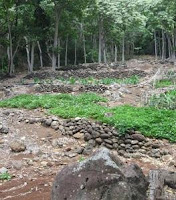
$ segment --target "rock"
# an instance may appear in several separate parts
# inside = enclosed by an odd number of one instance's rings
[[[75,134],[72,136],[76,139],[82,139],[83,141],[84,137],[84,134],[79,132]]]
[[[14,169],[15,168],[16,170],[20,170],[21,169],[23,164],[22,161],[15,161],[15,160],[11,162]]]
[[[131,140],[131,144],[134,145],[138,144],[140,142],[137,140]]]
[[[147,140],[146,139],[143,135],[139,134],[133,134],[131,137],[134,139],[132,140],[136,140],[140,142]]]
[[[108,144],[112,145],[113,143],[111,140],[107,139],[105,139],[104,142]]]
[[[59,125],[58,121],[53,121],[51,124],[51,128],[55,129],[55,130],[59,129]]]
[[[8,169],[4,167],[3,167],[1,168],[0,169],[0,174],[3,174],[8,172]]]
[[[110,136],[107,134],[102,134],[99,136],[103,139],[108,139]]]
[[[10,143],[10,147],[13,152],[21,152],[26,150],[26,148],[25,144],[20,141],[14,141]]]
[[[101,148],[90,158],[79,163],[68,166],[61,170],[61,171],[57,176],[54,182],[52,189],[52,195],[51,200],[100,200],[133,200],[141,200],[146,199],[146,195],[147,189],[148,184],[144,175],[143,174],[141,169],[136,165],[124,165],[115,155],[110,153],[110,151],[105,148]]]
[[[3,125],[0,125],[0,133],[4,134],[8,134],[9,132],[9,128]]]
[[[93,145],[87,144],[89,145],[86,145],[82,154],[85,155],[90,155],[92,153],[93,149]]]
[[[96,138],[95,142],[96,141],[100,146],[103,141],[101,138]]]
[[[78,154],[82,154],[84,150],[84,147],[81,147],[77,149],[76,152]]]
[[[85,133],[84,138],[85,141],[90,141],[88,140],[92,139],[92,137],[89,133]]]
[[[50,119],[46,119],[44,123],[46,126],[51,126],[52,120],[53,119],[48,118]]]

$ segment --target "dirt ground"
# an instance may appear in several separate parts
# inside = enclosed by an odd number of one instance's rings
[[[37,118],[39,119],[47,116],[47,113],[43,109],[30,110],[18,109],[0,108],[0,122],[9,128],[9,134],[0,134],[0,168],[5,167],[12,176],[12,179],[8,181],[0,181],[0,200],[50,200],[52,183],[57,173],[65,166],[74,162],[79,162],[82,158],[82,156],[76,153],[76,149],[81,146],[85,146],[86,142],[82,140],[77,140],[73,138],[62,135],[59,131],[55,131],[54,129],[42,126],[41,123],[29,123],[28,119],[33,118]],[[169,64],[159,64],[149,60],[144,61],[136,60],[132,60],[128,62],[128,67],[131,69],[139,69],[145,71],[148,75],[142,78],[139,84],[132,86],[133,85],[125,86],[129,93],[124,93],[119,100],[111,100],[108,102],[108,106],[116,106],[124,104],[129,104],[137,106],[141,106],[144,102],[147,95],[154,92],[151,85],[149,84],[150,80],[155,74],[159,68],[171,69],[174,67]],[[174,157],[176,160],[176,144],[171,144],[163,140],[162,143],[165,143],[165,148],[169,150],[172,154],[158,159],[152,158],[146,155],[146,156],[139,158],[126,158],[119,156],[122,161],[128,163],[134,162],[140,166],[146,175],[151,169],[163,168],[171,171],[176,170],[172,163]],[[6,86],[6,88],[13,86],[12,93],[8,97],[13,96],[18,94],[35,93],[33,86],[26,85],[19,85],[20,80],[26,75],[21,74],[13,78],[0,81],[0,87]],[[26,149],[24,152],[15,153],[11,151],[10,145],[14,140],[19,140],[24,142]],[[0,93],[0,100],[5,98],[3,93]],[[59,145],[55,145],[56,139]],[[32,82],[28,79],[28,83]]]

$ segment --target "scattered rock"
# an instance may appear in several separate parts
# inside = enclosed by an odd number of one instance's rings
[[[26,148],[25,144],[20,141],[14,141],[10,143],[10,147],[13,152],[22,152],[26,150]]]
[[[0,169],[0,174],[3,174],[8,172],[8,169],[4,167],[3,167],[1,168]]]

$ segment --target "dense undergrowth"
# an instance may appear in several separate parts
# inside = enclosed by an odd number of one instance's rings
[[[49,113],[65,118],[83,117],[90,118],[109,124],[117,128],[122,135],[131,129],[139,131],[146,136],[159,138],[163,138],[167,139],[171,141],[176,141],[176,112],[173,110],[162,109],[158,109],[153,107],[143,107],[121,106],[113,108],[109,108],[105,106],[100,105],[100,102],[105,102],[108,100],[92,93],[88,93],[75,96],[67,94],[53,95],[48,94],[46,95],[22,95],[6,100],[0,102],[0,107],[24,108],[29,109],[33,109],[41,107],[47,109]],[[111,115],[107,115],[108,112]]]
[[[168,92],[157,95],[153,95],[150,99],[148,103],[148,105],[159,109],[168,109],[172,110],[176,109],[176,90],[170,90],[172,91],[168,91]]]

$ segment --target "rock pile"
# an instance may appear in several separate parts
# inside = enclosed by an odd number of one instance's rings
[[[108,91],[108,87],[107,86],[99,85],[75,85],[77,86],[73,85],[51,84],[37,84],[35,87],[35,91],[39,93],[51,92],[58,93],[68,93],[77,92],[75,91],[80,92],[89,92],[104,93],[107,89]]]
[[[66,85],[62,85],[46,84],[37,84],[39,85],[35,86],[35,91],[40,93],[44,92],[48,92],[63,93],[69,93],[73,92],[73,88],[70,86]]]
[[[63,135],[68,135],[73,137],[76,139],[82,139],[88,142],[88,150],[96,146],[104,146],[110,149],[116,150],[122,156],[126,156],[130,154],[134,154],[134,157],[138,155],[135,153],[141,154],[146,154],[152,157],[158,158],[169,153],[165,150],[160,150],[160,144],[156,141],[151,139],[145,138],[142,134],[137,131],[129,131],[125,136],[118,133],[118,132],[115,128],[108,125],[97,122],[93,122],[86,119],[78,118],[65,120],[61,121],[54,117],[55,118],[44,119],[42,123],[44,125],[52,128],[56,130],[60,130]],[[79,153],[85,152],[83,148]]]
[[[61,71],[53,72],[46,71],[42,72],[37,72],[30,74],[23,78],[27,79],[36,78],[42,79],[55,78],[63,78],[67,79],[71,77],[78,78],[86,78],[91,77],[99,79],[106,78],[125,78],[130,77],[134,75],[136,75],[140,77],[145,77],[147,74],[143,71],[139,70],[119,69],[114,70],[109,67],[106,67],[106,68],[99,70],[92,70],[91,68],[74,70]]]
[[[92,92],[101,93],[99,94],[103,93],[108,90],[108,87],[107,86],[99,85],[87,85],[83,86],[80,86],[79,91],[82,92]]]

